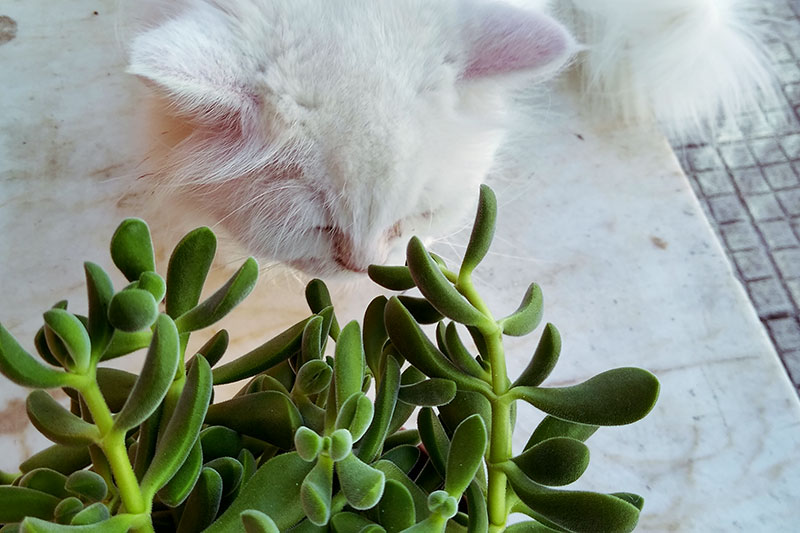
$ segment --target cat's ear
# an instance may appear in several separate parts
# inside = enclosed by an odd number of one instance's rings
[[[243,63],[244,57],[223,13],[210,9],[194,9],[138,36],[133,40],[130,50],[129,72],[142,78],[167,97],[176,113],[198,122],[219,125],[236,122],[254,106],[258,105],[258,95]]]
[[[465,0],[462,5],[465,16],[464,30],[467,46],[467,61],[461,78],[468,80],[487,78],[541,76],[553,74],[565,65],[577,49],[574,39],[562,25],[550,17],[540,12],[521,9],[499,2],[476,2]]]

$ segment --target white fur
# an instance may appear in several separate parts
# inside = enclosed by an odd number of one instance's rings
[[[190,122],[194,131],[171,153],[157,177],[163,183],[196,193],[256,255],[286,262],[314,274],[364,270],[368,264],[384,260],[390,248],[403,243],[410,233],[438,233],[468,212],[503,134],[506,90],[526,77],[554,73],[570,56],[573,42],[565,30],[551,19],[498,4],[457,0],[184,0],[172,16],[139,35],[132,43],[130,72],[148,80],[170,102],[173,112]]]
[[[575,64],[579,72],[581,89],[594,109],[630,122],[657,120],[674,135],[683,135],[716,123],[719,117],[731,118],[742,111],[756,109],[760,101],[775,99],[775,87],[768,60],[755,24],[759,17],[757,0],[552,0],[554,14],[568,25],[587,49],[580,54]]]

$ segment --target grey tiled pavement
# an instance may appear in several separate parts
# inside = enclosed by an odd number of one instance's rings
[[[800,0],[768,0],[761,3],[769,33],[768,47],[775,61],[783,100],[777,108],[763,107],[759,110],[722,126],[713,137],[674,147],[711,224],[717,233],[740,280],[746,289],[795,386],[800,390]]]

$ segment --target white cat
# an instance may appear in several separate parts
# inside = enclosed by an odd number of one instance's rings
[[[137,36],[132,44],[129,71],[150,82],[171,103],[172,111],[190,122],[193,132],[169,154],[157,179],[198,195],[254,255],[286,262],[309,273],[363,272],[370,263],[381,262],[412,233],[436,234],[449,228],[469,211],[503,135],[508,90],[555,75],[580,48],[562,24],[541,12],[485,0],[182,0],[162,22]],[[740,71],[763,80],[758,58],[747,34],[733,32],[728,11],[712,6],[733,4],[734,0],[660,0],[659,4],[629,0],[557,0],[551,8],[592,48],[582,54],[584,89],[607,100],[604,105],[628,115],[694,119],[737,97],[750,78],[730,89],[727,81],[740,82]],[[704,96],[700,100],[681,84],[680,76],[693,76],[720,59],[719,47],[739,44],[731,52],[747,61],[743,70],[728,65],[727,78],[717,79],[720,68],[688,87]],[[714,39],[694,39],[708,46],[682,61],[678,58],[689,51],[678,38],[706,33],[697,23],[709,12],[718,13],[714,34],[730,37],[719,46]],[[660,47],[655,63],[643,58]]]
[[[453,0],[191,0],[175,16],[133,40],[130,71],[150,81],[172,102],[174,112],[188,118],[196,130],[171,154],[160,177],[200,193],[253,254],[286,262],[309,273],[327,274],[343,270],[363,272],[370,263],[383,261],[392,246],[401,245],[412,232],[434,233],[448,227],[470,209],[502,136],[506,93],[510,86],[557,71],[573,53],[573,42],[565,28],[547,16],[502,4]]]

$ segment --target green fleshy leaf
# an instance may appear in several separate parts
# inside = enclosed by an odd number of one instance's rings
[[[318,526],[312,523],[309,520],[305,519],[299,523],[289,529],[287,533],[329,533],[329,529],[328,525],[324,526]]]
[[[361,439],[359,448],[356,454],[360,459],[368,463],[372,462],[379,452],[387,436],[389,427],[394,411],[400,386],[400,366],[392,356],[387,358],[381,384],[376,396],[374,407],[374,413],[371,424]]]
[[[137,283],[137,288],[150,292],[154,298],[156,302],[161,302],[165,296],[166,290],[166,282],[160,275],[155,272],[146,271],[142,273]]]
[[[414,503],[410,492],[399,482],[395,480],[387,480],[385,486],[383,495],[378,505],[378,519],[381,525],[386,529],[387,533],[398,533],[404,529],[412,526],[415,522],[415,514]]]
[[[61,499],[70,496],[64,486],[68,478],[65,475],[50,468],[39,468],[31,471],[24,475],[18,482],[18,486],[25,487],[47,493],[57,497]]]
[[[65,310],[59,309],[52,309],[44,313],[44,322],[63,344],[69,355],[67,366],[70,370],[83,375],[88,371],[91,355],[91,343],[88,332],[80,320],[74,315]]]
[[[404,473],[408,474],[417,463],[421,454],[420,450],[416,445],[406,444],[393,447],[386,452],[380,459],[390,461],[399,467]]]
[[[488,349],[485,338],[479,329],[473,326],[467,326],[467,329],[479,353],[479,357],[475,357],[479,364],[488,374],[490,370],[488,366],[484,361],[488,360]]]
[[[243,446],[243,440],[241,435],[236,431],[220,425],[212,425],[202,430],[199,437],[201,445],[203,460],[203,464],[219,457],[234,457]]]
[[[314,464],[302,460],[296,453],[290,452],[273,457],[263,465],[241,490],[238,496],[226,511],[207,529],[205,533],[232,533],[245,531],[239,518],[240,513],[246,510],[253,509],[264,513],[272,518],[279,530],[285,531],[305,517],[300,499],[300,485]],[[264,491],[264,486],[269,486],[270,490]]]
[[[405,295],[398,295],[397,297],[419,324],[433,324],[443,320],[443,315],[432,306],[428,301],[423,298],[414,297]]]
[[[69,524],[73,517],[85,507],[83,503],[78,497],[70,496],[61,500],[54,510],[54,518],[57,523],[62,524]]]
[[[446,379],[432,378],[414,384],[402,386],[399,388],[398,398],[403,401],[410,404],[422,406],[438,406],[446,404],[453,400],[456,394],[456,383]]]
[[[417,237],[413,237],[408,243],[407,252],[407,262],[411,275],[423,296],[443,315],[463,324],[475,326],[488,323],[489,319],[464,298],[450,282],[446,279],[439,266],[432,258],[422,243]]]
[[[458,500],[443,490],[438,490],[433,492],[428,496],[427,503],[428,507],[432,514],[438,515],[446,519],[454,517],[458,511]]]
[[[117,293],[112,297],[108,309],[108,320],[116,329],[130,333],[144,330],[152,326],[158,316],[158,305],[152,294],[148,291],[136,288],[129,288]]]
[[[43,327],[44,339],[48,354],[57,361],[56,366],[72,370],[74,369],[74,364],[72,361],[67,349],[61,340],[50,327],[45,324]]]
[[[323,360],[323,355],[322,351],[323,345],[323,317],[318,315],[309,319],[305,326],[302,337],[301,346],[301,359],[304,364],[313,360]]]
[[[373,404],[367,396],[362,392],[356,392],[349,397],[341,407],[336,420],[335,429],[347,429],[352,436],[354,441],[358,441],[364,434],[367,430],[373,418],[374,410]],[[345,329],[342,335],[343,338]]]
[[[201,442],[199,438],[195,443],[186,459],[180,468],[164,487],[158,491],[159,500],[169,507],[176,507],[182,504],[190,494],[197,481],[200,476],[203,465],[203,456]]]
[[[277,378],[267,374],[262,374],[253,379],[253,380],[248,387],[246,394],[250,394],[258,392],[262,392],[271,391],[278,392],[288,397],[291,397],[290,393],[287,388],[282,379]],[[285,361],[282,365],[286,364]]]
[[[152,242],[148,226],[143,220],[135,218],[127,218],[119,225],[111,239],[110,251],[113,262],[129,281],[137,281],[141,273],[147,271],[155,271],[155,262]]]
[[[393,296],[386,305],[384,318],[387,331],[392,342],[399,352],[413,365],[429,377],[449,379],[455,382],[460,389],[481,392],[489,392],[489,388],[486,383],[475,378],[465,375],[450,362],[427,337],[413,318],[397,298]]]
[[[36,518],[27,518],[22,522],[20,532],[23,533],[127,533],[130,529],[146,527],[150,520],[148,516],[141,514],[119,514],[101,522],[85,525],[67,525],[57,524]]]
[[[483,379],[490,376],[469,352],[461,340],[458,334],[455,322],[450,322],[446,327],[444,337],[444,343],[448,354],[451,361],[461,369],[473,376]]]
[[[235,459],[231,457],[221,457],[206,463],[203,468],[213,468],[221,476],[223,483],[222,497],[224,498],[233,494],[239,489],[242,481],[243,473],[243,466]]]
[[[216,251],[216,236],[208,227],[200,227],[190,232],[182,238],[173,251],[170,258],[167,272],[166,313],[174,319],[182,315],[197,305]]]
[[[433,465],[440,476],[445,477],[447,458],[450,447],[450,442],[444,429],[439,419],[430,407],[425,407],[420,410],[417,420],[420,436]]]
[[[523,336],[529,334],[538,326],[541,321],[543,310],[543,300],[541,288],[537,284],[532,283],[527,290],[522,301],[516,311],[510,315],[498,321],[505,335],[514,336]]]
[[[324,282],[319,279],[314,279],[307,284],[305,291],[306,300],[312,312],[319,315],[326,308],[332,308],[332,303],[330,294]],[[337,340],[340,333],[340,329],[335,315],[331,313],[329,332],[332,339]]]
[[[2,485],[0,489],[0,523],[8,523],[21,521],[26,517],[34,517],[48,519],[52,518],[59,499],[52,495],[29,488],[16,486]]]
[[[468,516],[467,533],[483,533],[487,531],[489,526],[488,513],[486,501],[484,494],[481,490],[477,482],[473,480],[468,487],[465,493],[469,513]]]
[[[229,341],[229,333],[224,328],[210,338],[197,352],[203,355],[207,360],[212,368],[220,361],[228,347]]]
[[[382,527],[376,524],[371,524],[364,526],[360,531],[359,529],[359,533],[385,533],[385,529]]]
[[[48,345],[46,332],[47,328],[43,325],[36,333],[34,339],[34,345],[37,352],[44,361],[53,366],[58,367],[63,367],[61,362],[53,353]]]
[[[346,429],[338,429],[331,434],[330,439],[330,445],[329,456],[335,461],[339,461],[344,459],[352,452],[353,438],[350,432]]]
[[[445,533],[445,531],[447,520],[437,514],[432,514],[424,520],[405,530],[403,533]]]
[[[198,305],[180,315],[175,321],[178,330],[182,333],[198,330],[209,326],[220,320],[249,295],[255,285],[258,275],[258,264],[253,257],[247,259],[237,271],[224,285],[208,298]]]
[[[69,475],[65,483],[65,489],[72,494],[78,497],[84,498],[93,502],[98,502],[103,500],[106,496],[108,492],[108,488],[103,478],[98,474],[89,470],[79,470]]]
[[[538,522],[530,521],[525,521],[510,526],[504,531],[507,533],[557,533],[562,530],[556,530]]]
[[[100,266],[90,262],[84,262],[84,268],[86,280],[88,303],[88,333],[91,341],[93,361],[97,361],[111,338],[112,328],[108,320],[108,307],[114,293],[113,285],[108,275]]]
[[[604,426],[629,424],[639,420],[648,414],[655,404],[659,393],[659,382],[653,374],[638,368],[625,367],[607,371],[575,386],[555,388],[516,387],[511,390],[515,397],[527,401],[539,409],[555,417],[579,423]]]
[[[295,383],[295,388],[301,393],[307,395],[317,394],[327,389],[332,379],[333,372],[326,362],[320,359],[312,359],[304,364],[298,371]]]
[[[550,416],[546,416],[539,424],[529,439],[524,448],[526,450],[533,446],[550,438],[557,437],[567,437],[584,442],[596,432],[599,426],[593,425],[578,424]]]
[[[400,428],[404,427],[417,407],[398,400],[395,405],[395,407],[389,426],[387,433],[387,447],[389,441],[393,440],[395,435],[401,430]]]
[[[631,504],[641,511],[644,505],[644,498],[638,494],[623,492],[617,493],[611,493],[610,495],[621,499]]]
[[[162,424],[162,420],[164,413],[164,405],[163,402],[139,428],[134,457],[132,462],[137,479],[142,479],[150,464],[155,456],[159,434]]]
[[[127,400],[137,380],[137,375],[132,373],[117,369],[101,367],[96,369],[96,379],[101,392],[109,408],[112,412],[116,412],[120,411]]]
[[[329,306],[315,313],[323,318],[321,341],[321,351],[324,353],[327,342],[327,338],[329,337],[333,338],[334,325],[337,329],[337,339],[339,331],[333,306]],[[312,527],[317,527],[319,526],[312,525]]]
[[[338,409],[342,409],[343,404],[354,394],[360,393],[365,371],[365,361],[359,326],[356,321],[350,321],[342,330],[336,344],[334,366],[336,404]]]
[[[248,482],[257,469],[257,463],[254,455],[249,449],[242,449],[237,457],[237,459],[243,467],[242,486]]]
[[[486,449],[488,438],[486,427],[483,420],[479,415],[475,414],[464,420],[455,430],[447,457],[447,468],[446,472],[444,490],[454,498],[460,499],[462,494],[473,480],[478,469],[482,466],[484,453]]]
[[[241,513],[240,517],[246,533],[281,533],[273,520],[265,514],[254,510],[246,510]]]
[[[575,481],[583,474],[589,463],[589,450],[581,441],[565,437],[554,437],[539,443],[529,448],[522,454],[511,459],[525,474],[528,478],[542,485],[557,486],[566,485]]]
[[[564,491],[547,488],[532,481],[512,462],[503,463],[503,468],[515,492],[522,502],[537,514],[556,525],[577,533],[594,533],[600,531],[612,533],[618,532],[622,533],[631,531],[635,528],[639,515],[639,509],[622,499],[611,495],[580,491]]]
[[[270,390],[280,390],[288,395],[288,391],[292,389],[293,387],[296,376],[295,372],[289,360],[285,360],[263,373],[270,377],[261,383],[263,388],[269,384]],[[280,384],[280,389],[273,387],[277,386],[275,382]]]
[[[368,465],[359,459],[352,453],[347,458],[336,463],[336,469],[341,489],[350,505],[355,509],[362,510],[371,508],[377,504],[383,493],[385,478],[384,473]]]
[[[66,475],[78,470],[87,467],[91,462],[91,458],[87,446],[66,446],[59,444],[55,444],[31,456],[20,465],[20,471],[25,474],[38,468],[49,468]]]
[[[364,516],[354,513],[345,511],[338,513],[331,518],[331,526],[334,533],[360,533],[364,527],[365,528],[375,524]]]
[[[68,446],[87,445],[100,440],[100,432],[96,426],[85,421],[70,412],[43,390],[35,390],[28,395],[26,406],[28,415],[33,425],[46,437],[54,442]]]
[[[314,461],[318,456],[322,449],[322,438],[313,430],[304,426],[300,426],[294,436],[294,442],[296,451],[301,458],[306,461]]]
[[[165,314],[161,314],[157,320],[153,340],[148,351],[142,370],[127,400],[121,410],[114,419],[114,431],[126,431],[137,427],[149,417],[161,403],[174,379],[180,357],[180,350],[178,332],[171,318]]]
[[[265,391],[234,398],[209,406],[205,421],[208,424],[225,426],[238,432],[270,443],[283,449],[292,449],[294,433],[302,423],[302,417],[297,408],[285,394],[273,391]]]
[[[467,391],[458,391],[451,402],[438,408],[441,421],[451,433],[467,418],[475,414],[480,415],[484,422],[486,428],[491,427],[491,404],[484,396],[478,393]]]
[[[204,467],[195,486],[186,501],[176,533],[192,533],[200,531],[211,525],[219,510],[223,493],[223,479],[215,469],[208,467]]]
[[[561,340],[559,332],[552,324],[548,323],[545,327],[534,354],[526,368],[513,384],[513,386],[530,386],[534,387],[539,385],[549,376],[556,364],[560,355],[561,345]]]
[[[214,384],[219,385],[237,381],[251,377],[275,366],[289,358],[301,348],[302,335],[306,324],[311,319],[309,318],[295,324],[260,346],[230,362],[214,369]]]
[[[192,449],[201,429],[212,393],[211,370],[207,362],[202,356],[198,355],[193,359],[193,363],[187,372],[187,380],[171,417],[158,442],[154,459],[144,476],[140,485],[146,500],[150,498],[168,482],[179,469]]]
[[[305,396],[298,396],[293,399],[303,419],[303,423],[312,429],[321,433],[324,432],[325,420],[326,413],[324,409],[311,402],[309,398]],[[321,395],[324,395],[324,391]]]
[[[494,236],[497,213],[497,204],[495,195],[491,188],[485,185],[481,185],[478,207],[469,242],[466,249],[459,274],[459,278],[468,276],[487,254]]]
[[[110,519],[110,514],[109,510],[103,503],[97,502],[86,507],[74,515],[69,524],[77,526],[95,524]]]
[[[383,319],[385,306],[388,300],[383,296],[377,296],[369,304],[364,314],[363,323],[363,344],[365,355],[366,363],[374,376],[380,375],[380,363],[384,343],[388,338]]]
[[[394,480],[399,482],[408,490],[412,497],[416,516],[416,521],[419,522],[425,518],[430,514],[427,507],[427,494],[396,465],[393,462],[381,459],[371,466],[385,474],[387,480]]]
[[[152,339],[152,331],[148,329],[136,332],[126,332],[119,330],[115,330],[112,335],[111,340],[103,353],[101,357],[101,361],[105,361],[129,354],[138,350],[148,347]]]
[[[315,525],[324,525],[328,523],[331,513],[331,506],[334,462],[331,458],[323,455],[318,457],[317,462],[305,478],[301,486],[300,493],[301,502],[306,516]]]
[[[412,288],[416,286],[414,280],[411,276],[409,269],[405,266],[397,266],[369,265],[367,273],[371,280],[377,284],[387,289],[397,291],[404,291]]]

